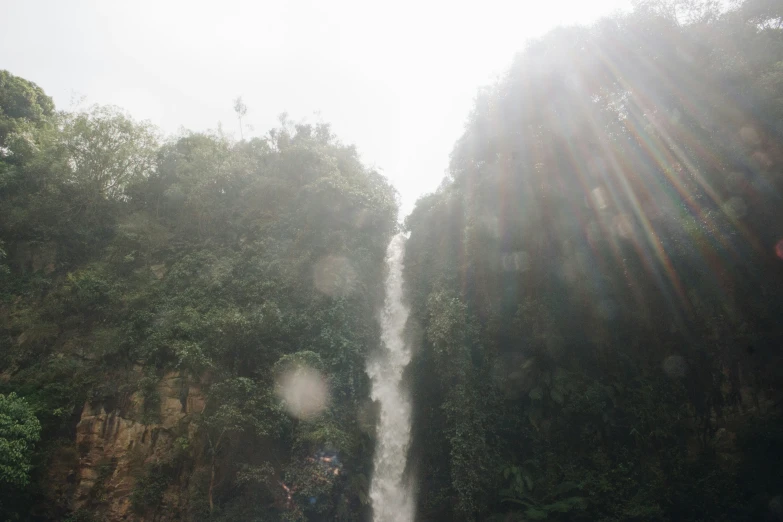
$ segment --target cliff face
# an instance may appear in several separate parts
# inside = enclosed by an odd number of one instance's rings
[[[35,85],[0,70],[0,240],[0,395],[14,394],[22,419],[36,419],[23,434],[24,453],[16,452],[13,484],[0,475],[0,520],[92,522],[123,520],[265,520],[271,518],[359,521],[366,519],[373,439],[355,421],[370,390],[364,360],[380,343],[376,313],[383,296],[383,262],[386,245],[397,228],[397,193],[381,174],[363,164],[355,148],[341,143],[326,124],[283,124],[264,136],[236,142],[221,133],[186,132],[163,141],[147,123],[133,121],[120,109],[96,106],[82,112],[53,114],[42,109]],[[276,383],[300,364],[324,377],[318,415],[301,419],[286,409]],[[8,85],[25,96],[8,98]]]
[[[172,372],[165,375],[155,388],[161,400],[156,424],[141,422],[142,399],[138,393],[131,396],[129,408],[107,411],[104,407],[85,404],[76,431],[76,443],[79,453],[78,465],[75,471],[75,485],[72,489],[70,501],[73,510],[100,513],[100,519],[109,522],[129,520],[180,520],[187,507],[186,486],[178,481],[166,486],[159,505],[152,512],[138,513],[133,510],[132,503],[134,488],[147,467],[167,461],[172,453],[178,437],[194,435],[196,426],[194,422],[204,409],[205,401],[199,386],[190,384],[178,373]]]

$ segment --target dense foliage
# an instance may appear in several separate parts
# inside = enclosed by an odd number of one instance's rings
[[[39,440],[40,432],[40,423],[24,400],[12,393],[7,396],[0,394],[0,483],[5,487],[26,485],[29,479],[28,474],[31,467],[30,460],[33,444]]]
[[[557,30],[525,47],[502,79],[479,94],[440,189],[420,199],[404,226],[409,233],[405,257],[405,288],[411,311],[406,332],[415,353],[405,375],[414,406],[408,471],[416,488],[417,520],[721,521],[783,520],[783,324],[783,7],[775,0],[739,0],[728,6],[711,0],[641,0],[632,11],[589,26]],[[397,228],[395,190],[324,125],[294,124],[285,119],[264,137],[234,140],[218,132],[165,136],[112,106],[60,113],[40,86],[0,70],[0,520],[87,522],[120,519],[187,521],[367,520],[375,416],[364,368],[367,355],[378,346],[385,247]],[[247,108],[240,97],[234,103],[241,131]]]
[[[560,29],[527,46],[502,80],[479,95],[463,135],[453,150],[448,176],[437,192],[421,199],[405,223],[409,232],[405,276],[412,309],[409,334],[417,349],[408,373],[415,405],[411,473],[418,485],[419,520],[781,520],[783,516],[783,422],[781,418],[783,277],[783,14],[780,2],[749,0],[722,11],[718,2],[639,2],[633,12],[586,27]]]
[[[360,164],[355,148],[341,144],[325,124],[295,125],[285,120],[265,137],[236,142],[218,133],[186,133],[164,141],[153,128],[112,107],[96,107],[77,113],[56,112],[40,87],[3,71],[0,75],[0,237],[3,255],[0,277],[0,393],[16,392],[0,399],[0,519],[41,520],[100,520],[105,484],[118,463],[110,461],[94,465],[98,476],[85,510],[68,515],[69,502],[51,496],[60,485],[49,475],[63,455],[88,449],[75,446],[75,430],[85,404],[150,426],[161,421],[160,379],[174,374],[185,393],[194,386],[206,397],[196,420],[168,427],[177,444],[136,464],[132,506],[139,515],[158,509],[170,484],[185,484],[187,520],[360,520],[366,512],[372,433],[366,429],[368,380],[364,372],[365,354],[378,345],[379,333],[375,314],[381,298],[385,246],[396,228],[396,194],[382,176]],[[276,390],[282,372],[313,372],[324,381],[322,409],[304,419],[288,413]],[[343,473],[318,474],[318,452],[338,455]],[[37,438],[39,420],[42,437],[32,461],[32,483],[24,488],[31,465],[28,449]],[[6,423],[6,407],[19,414]],[[26,436],[16,452],[16,433]]]

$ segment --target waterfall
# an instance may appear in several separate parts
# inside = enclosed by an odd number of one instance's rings
[[[380,317],[382,348],[380,356],[369,360],[366,370],[372,382],[372,399],[380,403],[380,416],[377,428],[377,441],[370,492],[375,522],[411,522],[413,518],[413,504],[410,485],[403,478],[411,428],[411,411],[409,399],[401,388],[402,374],[411,357],[409,347],[404,343],[403,332],[409,311],[402,303],[402,275],[405,240],[404,234],[398,234],[390,242],[385,256],[388,273],[385,284],[385,297],[384,306]]]

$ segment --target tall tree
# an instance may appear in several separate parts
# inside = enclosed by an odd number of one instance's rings
[[[25,400],[13,393],[6,395],[0,394],[0,484],[4,484],[4,487],[19,486],[24,486],[28,483],[31,466],[31,459],[34,445],[40,438],[41,425],[30,407]]]
[[[243,100],[241,95],[234,100],[234,110],[237,115],[238,120],[239,124],[240,133],[240,137],[244,140],[243,129],[243,124],[242,120],[247,112],[247,107]]]

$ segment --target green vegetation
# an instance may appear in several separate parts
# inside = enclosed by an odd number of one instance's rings
[[[404,377],[411,390],[413,418],[409,468],[415,480],[418,520],[495,521],[783,521],[783,325],[783,7],[774,0],[744,0],[725,9],[713,1],[642,0],[632,12],[583,27],[559,29],[526,46],[500,81],[479,93],[440,189],[421,198],[406,220],[405,286],[411,310],[407,332],[415,353]],[[382,301],[385,247],[398,228],[396,190],[324,125],[295,124],[285,119],[265,136],[235,140],[216,131],[167,137],[115,107],[96,106],[81,112],[56,111],[52,100],[36,84],[0,70],[0,521],[102,520],[122,509],[127,519],[196,521],[367,521],[375,419],[364,362],[381,341],[376,314]],[[247,108],[239,97],[233,102],[241,131]]]
[[[160,383],[165,375],[176,375],[182,389],[198,388],[205,400],[184,425],[167,428],[178,441],[179,463],[174,467],[171,455],[141,455],[132,502],[137,513],[157,509],[169,484],[188,484],[190,512],[193,520],[236,520],[254,516],[252,512],[289,514],[282,485],[309,493],[294,498],[299,519],[316,510],[335,520],[360,520],[366,510],[366,485],[349,478],[370,473],[372,438],[355,421],[369,394],[364,367],[365,354],[380,342],[374,310],[381,304],[384,248],[396,229],[397,195],[383,177],[361,165],[354,148],[341,144],[326,125],[295,125],[285,120],[265,137],[235,142],[220,134],[187,133],[163,142],[154,129],[109,106],[78,113],[53,112],[51,102],[36,85],[3,72],[0,174],[0,236],[4,253],[0,292],[0,392],[16,392],[0,403],[32,417],[12,417],[27,438],[10,439],[6,457],[6,427],[0,426],[2,480],[23,487],[32,465],[32,485],[0,508],[0,517],[40,520],[77,515],[50,499],[50,469],[56,468],[58,446],[75,444],[74,431],[85,404],[150,425],[166,421]],[[277,374],[297,353],[317,360],[331,400],[315,419],[299,420],[285,413],[275,393]],[[325,450],[339,452],[348,475],[330,475],[313,487],[298,482],[308,479],[308,457]],[[42,438],[31,465],[29,448],[37,438],[33,414],[40,420]],[[107,492],[91,493],[97,520]],[[90,441],[81,441],[79,451],[90,451]],[[157,441],[167,432],[156,427]]]
[[[40,436],[40,424],[28,404],[22,399],[12,393],[7,396],[0,394],[0,483],[5,488],[12,486],[24,486],[28,483],[31,466],[30,459],[34,443],[38,441]]]
[[[783,485],[780,427],[783,285],[781,191],[783,187],[782,10],[777,2],[748,1],[722,13],[714,2],[649,2],[639,2],[633,13],[603,21],[590,28],[559,29],[526,47],[503,79],[479,95],[464,134],[453,150],[448,177],[437,192],[421,199],[407,221],[406,282],[416,323],[408,331],[417,348],[410,370],[414,401],[412,462],[417,463],[418,511],[422,520],[590,520],[594,521],[735,520],[780,520]]]

